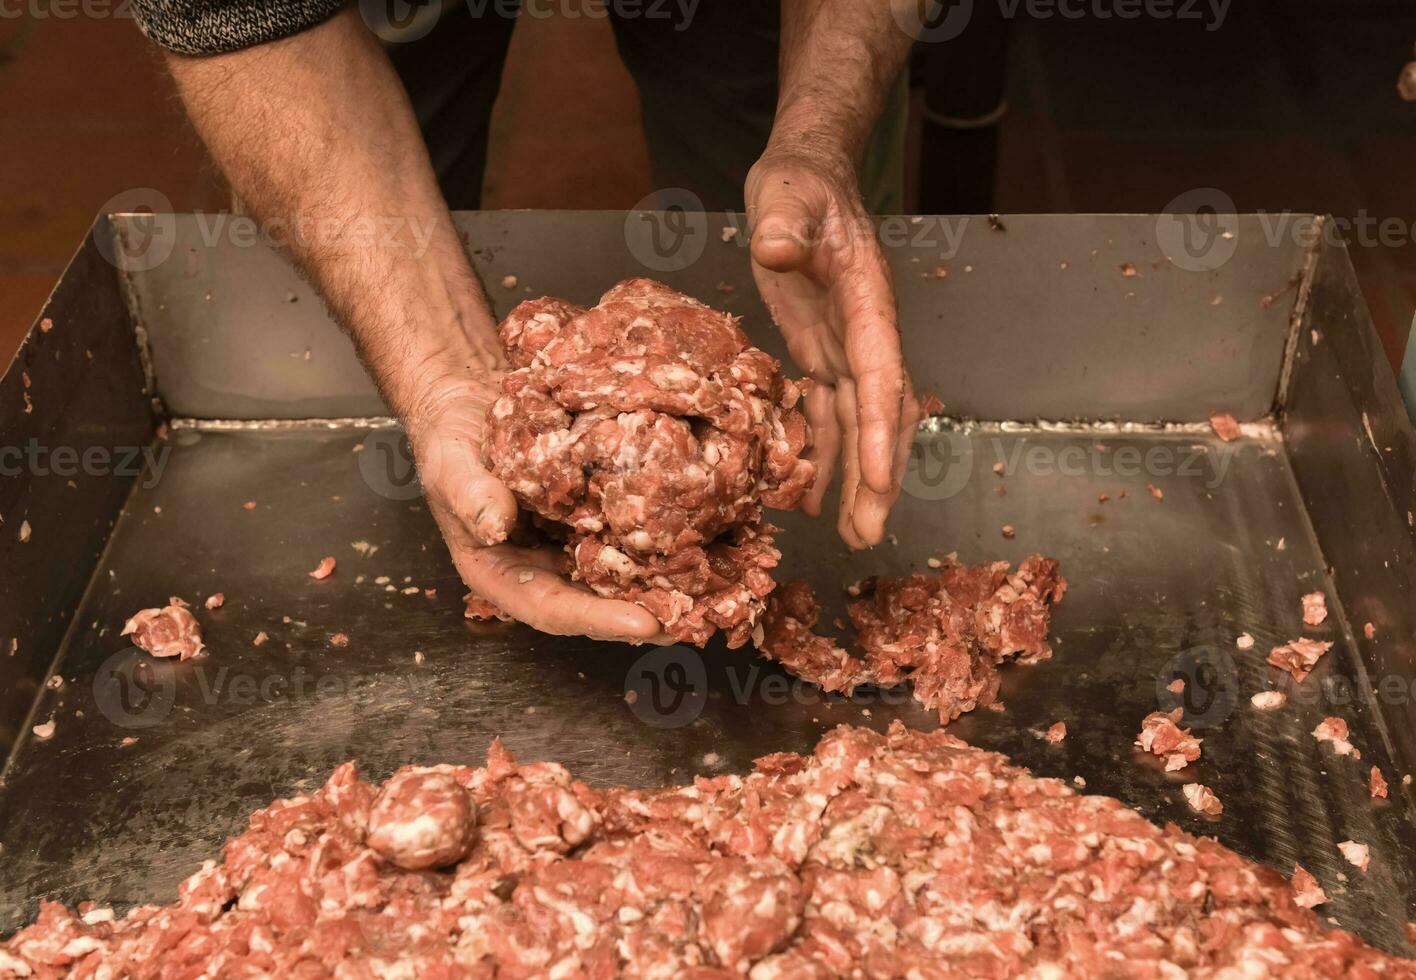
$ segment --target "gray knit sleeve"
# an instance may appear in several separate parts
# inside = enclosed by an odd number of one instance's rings
[[[161,47],[181,54],[200,55],[215,54],[247,48],[295,34],[327,20],[344,6],[344,0],[133,0],[134,16],[142,32]]]

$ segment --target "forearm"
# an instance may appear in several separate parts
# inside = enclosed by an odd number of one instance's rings
[[[913,40],[892,15],[891,3],[913,3],[908,0],[783,0],[778,104],[770,144],[804,149],[838,158],[846,166],[857,167],[888,92],[903,67]]]
[[[439,191],[411,106],[384,53],[351,10],[291,38],[229,54],[198,58],[168,54],[169,66],[190,116],[217,163],[256,217],[280,236],[351,334],[393,409],[402,415],[416,410],[422,380],[466,372],[484,372],[500,364],[494,322]]]

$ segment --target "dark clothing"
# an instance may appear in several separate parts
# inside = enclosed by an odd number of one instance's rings
[[[780,9],[777,0],[728,3],[705,0],[608,0],[606,5],[621,56],[637,83],[654,174],[662,204],[691,208],[694,196],[706,210],[742,210],[744,177],[765,146],[775,110]],[[444,195],[452,209],[474,209],[480,205],[491,112],[514,26],[519,17],[548,15],[557,0],[449,0],[438,13],[429,0],[421,6],[402,0],[361,0],[359,8],[364,20],[384,41],[391,60],[408,91]],[[135,0],[141,30],[160,45],[186,54],[213,54],[253,46],[293,34],[327,20],[343,6],[335,0]]]

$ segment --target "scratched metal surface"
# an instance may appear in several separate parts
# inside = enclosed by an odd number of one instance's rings
[[[293,431],[173,432],[159,477],[139,480],[57,662],[64,686],[44,692],[33,720],[56,720],[53,739],[23,741],[0,794],[0,935],[34,917],[38,897],[119,903],[173,900],[177,884],[269,799],[315,787],[335,764],[353,757],[376,779],[404,762],[480,762],[491,737],[502,736],[521,757],[559,760],[595,784],[649,784],[746,766],[759,753],[809,749],[823,729],[842,722],[883,726],[894,716],[924,727],[931,719],[897,694],[864,692],[852,700],[820,695],[741,651],[631,648],[543,636],[515,626],[474,626],[460,618],[460,587],[387,430],[313,427]],[[1089,790],[1118,796],[1157,821],[1172,820],[1287,872],[1299,861],[1329,890],[1328,915],[1389,949],[1404,949],[1401,925],[1410,913],[1413,834],[1409,808],[1368,705],[1341,702],[1359,666],[1339,603],[1322,634],[1338,644],[1283,712],[1257,714],[1246,699],[1275,680],[1258,653],[1235,650],[1234,635],[1247,629],[1260,650],[1300,634],[1299,595],[1328,584],[1281,443],[1260,437],[1225,446],[1206,434],[924,433],[893,525],[900,542],[852,557],[828,529],[794,515],[783,516],[784,574],[805,576],[828,595],[862,573],[903,571],[949,549],[972,561],[1044,552],[1060,558],[1072,586],[1055,617],[1056,657],[1041,665],[1004,671],[1005,713],[979,712],[956,723],[957,734],[1054,777],[1083,776]],[[200,611],[211,653],[186,664],[146,661],[117,635],[125,617],[174,593],[197,603],[216,589],[227,596],[221,611]],[[1205,739],[1203,759],[1183,777],[1166,775],[1130,747],[1141,716],[1176,701],[1164,685],[1185,676],[1188,720]],[[1333,759],[1307,733],[1327,713],[1348,717],[1364,760]],[[1192,778],[1211,785],[1227,806],[1218,820],[1188,812],[1179,785]],[[1365,876],[1344,865],[1333,843],[1350,837],[1370,844],[1373,864]],[[1368,801],[1364,773],[1372,761],[1388,769],[1396,800]],[[1061,719],[1071,734],[1055,747],[1029,733]],[[340,561],[334,577],[318,583],[305,575],[326,554]],[[334,631],[351,636],[344,650],[327,644]],[[351,544],[359,540],[379,549],[365,558]]]

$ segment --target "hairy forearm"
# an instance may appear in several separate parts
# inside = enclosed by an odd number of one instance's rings
[[[490,369],[500,362],[493,323],[484,295],[461,245],[438,187],[410,105],[386,57],[354,13],[347,12],[310,31],[250,50],[203,58],[168,55],[169,66],[191,118],[221,170],[258,219],[274,229],[326,299],[338,320],[349,330],[392,408],[401,415],[414,411],[425,379]]]
[[[892,15],[891,3],[910,3],[914,0],[783,0],[779,95],[771,142],[778,145],[802,145],[820,153],[838,156],[847,164],[858,165],[887,93],[903,66],[913,40]]]

